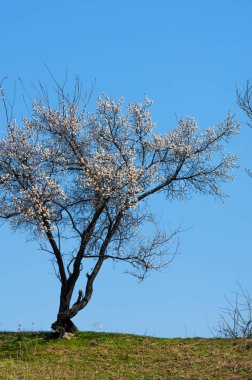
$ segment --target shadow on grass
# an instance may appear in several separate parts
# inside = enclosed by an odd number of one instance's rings
[[[57,339],[53,333],[49,332],[35,332],[19,331],[17,332],[0,332],[0,359],[15,359],[28,360],[32,359],[34,352],[40,351],[44,348],[48,348],[50,346],[66,347],[73,346],[94,346],[109,341],[113,342],[114,345],[126,335],[130,341],[134,337],[126,334],[94,332],[77,332],[75,336],[72,340],[68,341],[64,339]]]
[[[0,359],[11,359],[9,358],[25,360],[29,358],[33,354],[34,350],[39,346],[47,344],[51,341],[54,340],[50,332],[25,332],[20,331],[16,332],[0,332]]]

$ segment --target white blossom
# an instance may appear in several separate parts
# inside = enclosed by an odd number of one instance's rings
[[[78,109],[77,104],[65,104],[63,109],[59,107],[54,109],[40,101],[34,101],[34,116],[30,119],[23,117],[23,124],[19,125],[15,122],[7,127],[7,133],[0,141],[0,213],[4,218],[13,215],[16,225],[26,223],[36,225],[39,231],[46,230],[49,224],[51,228],[62,218],[62,212],[70,205],[82,205],[88,213],[100,202],[106,202],[124,210],[137,207],[139,201],[159,188],[167,192],[169,197],[184,197],[194,188],[199,191],[221,194],[218,182],[232,179],[232,171],[236,164],[237,158],[234,154],[220,155],[223,149],[222,140],[226,141],[239,130],[237,122],[229,115],[223,123],[213,128],[208,128],[202,132],[194,118],[190,117],[179,119],[177,127],[164,134],[154,133],[155,125],[149,111],[152,101],[146,97],[143,104],[137,102],[129,103],[124,108],[124,98],[117,101],[104,95],[97,99],[97,109],[95,113],[87,113]]]

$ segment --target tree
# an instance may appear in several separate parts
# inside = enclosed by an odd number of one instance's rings
[[[251,128],[252,126],[252,82],[248,80],[246,83],[246,85],[243,91],[239,91],[237,88],[237,102],[239,106],[246,114],[250,120],[249,125]]]
[[[249,119],[248,125],[250,126],[248,127],[252,127],[252,81],[247,80],[246,85],[243,91],[239,91],[237,88],[237,102],[239,106],[246,114]],[[252,178],[252,172],[250,169],[246,169],[246,171],[251,178]]]
[[[179,119],[177,127],[162,135],[154,132],[154,125],[149,111],[152,101],[146,97],[143,104],[137,102],[125,104],[122,98],[117,102],[106,96],[98,97],[96,111],[92,113],[87,112],[86,104],[82,102],[80,86],[77,80],[72,96],[67,95],[63,87],[57,84],[56,92],[58,97],[54,107],[42,86],[42,96],[32,101],[32,111],[29,117],[23,117],[21,122],[11,121],[8,115],[8,103],[2,98],[7,117],[6,134],[0,139],[0,217],[4,220],[9,220],[14,230],[23,228],[40,241],[41,248],[50,253],[54,261],[55,272],[61,284],[59,308],[57,318],[51,327],[61,336],[66,332],[77,331],[71,319],[87,305],[92,296],[94,282],[105,260],[128,263],[129,272],[141,279],[151,270],[163,268],[167,263],[166,255],[172,236],[157,230],[150,239],[143,235],[144,223],[155,222],[148,208],[148,200],[152,195],[163,193],[167,199],[177,198],[181,199],[188,198],[194,192],[222,197],[221,183],[233,178],[231,173],[236,164],[237,157],[230,153],[225,153],[222,143],[228,141],[238,130],[238,124],[229,113],[225,121],[214,128],[209,128],[202,132],[194,119],[190,117]],[[85,290],[79,290],[76,300],[72,301],[78,279],[84,282],[84,270],[86,274]]]
[[[226,297],[226,307],[222,308],[222,312],[219,319],[217,328],[215,329],[217,336],[227,338],[252,338],[252,300],[250,296],[246,290],[242,288],[242,286],[238,283],[238,289],[235,293],[235,297],[233,301]]]

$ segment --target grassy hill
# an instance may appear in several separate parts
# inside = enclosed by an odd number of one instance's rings
[[[187,379],[196,380],[225,379],[229,380],[240,379],[252,380],[252,340],[212,339],[195,338],[191,339],[168,339],[120,334],[85,332],[80,333],[70,341],[51,339],[49,333],[0,333],[0,379],[12,380],[17,379],[33,379],[54,380],[73,379],[122,380],[126,379],[133,380],[178,380]]]

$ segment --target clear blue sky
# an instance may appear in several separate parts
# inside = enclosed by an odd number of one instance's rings
[[[177,336],[211,336],[210,329],[216,325],[220,307],[225,304],[224,295],[231,297],[237,281],[252,294],[251,270],[252,264],[252,224],[251,219],[252,199],[251,195],[252,181],[245,173],[245,168],[252,167],[252,155],[251,151],[252,131],[245,124],[246,118],[236,106],[235,85],[242,87],[247,79],[252,78],[252,28],[251,24],[252,4],[251,0],[124,0],[54,0],[48,1],[10,0],[1,2],[0,44],[1,48],[0,77],[9,76],[8,86],[12,86],[17,77],[21,77],[27,87],[38,79],[50,87],[51,81],[44,64],[48,65],[58,80],[63,80],[66,66],[72,79],[78,73],[85,88],[89,89],[92,81],[97,80],[93,99],[102,92],[116,98],[123,96],[127,99],[140,100],[146,94],[155,100],[151,112],[161,133],[176,125],[176,116],[193,115],[203,129],[222,121],[228,111],[235,112],[242,124],[241,133],[227,148],[241,156],[240,168],[237,172],[236,180],[223,188],[230,196],[224,204],[211,198],[197,195],[189,201],[177,202],[167,202],[162,199],[155,199],[153,206],[164,229],[175,228],[181,224],[185,230],[180,236],[180,252],[169,268],[161,273],[153,273],[140,285],[135,279],[123,274],[123,268],[106,265],[96,283],[93,298],[88,307],[74,320],[81,330],[97,329],[101,322],[104,331],[124,332],[168,337]],[[24,329],[48,330],[57,313],[59,285],[47,255],[37,250],[37,244],[21,233],[14,234],[6,225],[0,229],[1,238],[0,293],[0,330],[16,330],[20,323]],[[21,100],[16,98],[16,108],[21,112],[23,106]]]

